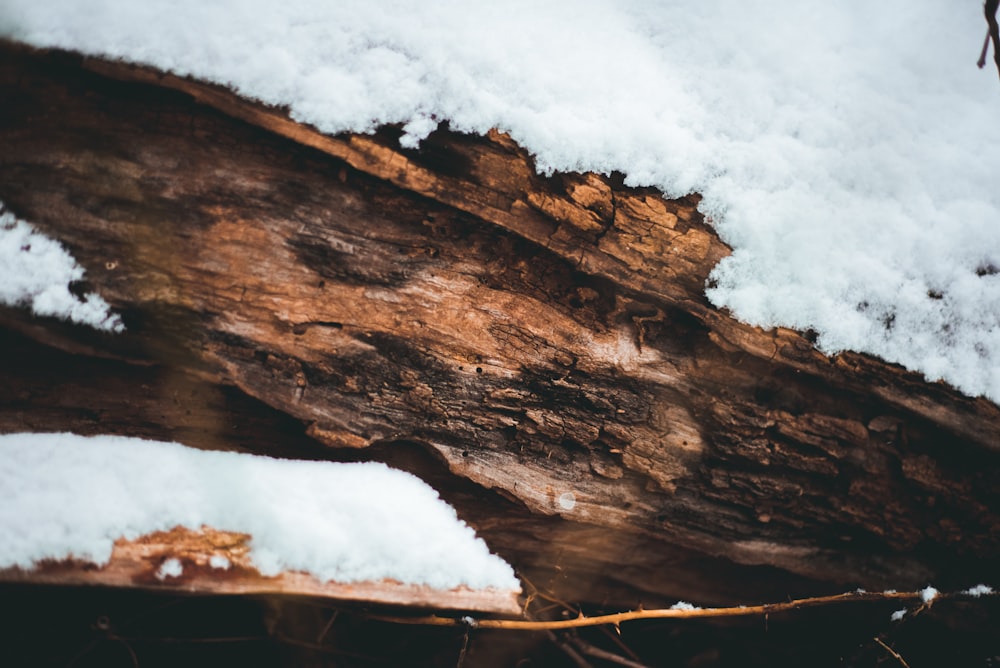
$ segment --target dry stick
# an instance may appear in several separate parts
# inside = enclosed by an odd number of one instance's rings
[[[622,641],[620,628],[616,625],[615,628],[615,633],[605,627],[601,627],[601,631],[620,649],[626,653],[630,658],[638,662],[640,658],[637,654]]]
[[[584,654],[629,668],[650,668],[646,664],[623,657],[590,644],[585,641],[580,637],[571,638],[571,642],[579,648]]]
[[[904,660],[902,656],[890,647],[879,638],[875,636],[874,640],[880,645],[894,657],[895,657],[904,668],[910,668],[909,664]]]
[[[561,607],[565,610],[574,612],[579,615],[580,611],[564,601],[541,591],[529,580],[525,577],[521,576],[522,581],[530,588],[530,592],[527,596],[522,611],[524,617],[530,618],[556,607]],[[621,649],[636,661],[593,647],[574,635],[569,638],[570,642],[586,654],[634,668],[648,668],[642,664],[638,663],[639,657],[617,636],[603,627],[601,630]],[[552,604],[537,610],[532,614],[527,611],[531,603],[538,599],[552,602]],[[555,642],[555,635],[549,632],[549,638]],[[595,655],[595,651],[601,653]]]
[[[538,631],[620,624],[627,621],[650,619],[679,619],[735,617],[765,615],[811,607],[850,602],[865,602],[895,600],[924,600],[921,592],[853,592],[835,595],[815,597],[762,605],[719,608],[667,609],[638,610],[588,617],[582,615],[574,619],[543,621],[497,619],[472,620],[468,618],[452,618],[433,615],[417,617],[373,616],[374,619],[391,623],[438,626],[454,626],[471,625],[475,628]],[[938,594],[934,600],[955,597],[955,594]]]
[[[994,53],[994,58],[998,71],[1000,75],[1000,28],[996,16],[997,12],[1000,7],[1000,0],[986,0],[984,7],[984,13],[989,27],[988,38],[992,38]],[[985,63],[985,49],[983,55],[981,68]]]
[[[470,629],[467,627],[464,633],[461,648],[456,663],[456,668],[462,668],[469,645],[470,635]]]
[[[558,647],[569,657],[574,661],[579,668],[593,668],[593,666],[582,656],[566,641],[560,638],[548,630],[547,635],[550,641]]]
[[[341,611],[334,609],[330,619],[318,635],[315,642],[318,644],[322,644],[325,637],[337,619]]]
[[[524,616],[528,617],[527,609],[535,598],[539,598],[552,602],[554,605],[546,606],[534,612],[535,617],[555,607],[561,607],[565,610],[572,611],[579,615],[580,611],[564,601],[541,591],[530,581],[526,577],[521,576],[522,581],[530,587],[531,591],[527,597],[523,610]],[[615,628],[616,633],[612,633],[609,629],[601,627],[602,632],[620,649],[636,662],[640,661],[640,657],[620,639],[620,630],[616,623]]]

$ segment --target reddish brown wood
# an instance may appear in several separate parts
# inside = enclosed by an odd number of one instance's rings
[[[109,563],[98,567],[91,563],[69,560],[44,562],[33,570],[12,569],[0,570],[0,582],[16,583],[131,587],[169,592],[311,597],[340,602],[468,611],[516,616],[520,611],[518,592],[497,589],[473,590],[463,587],[445,590],[391,581],[344,583],[319,580],[306,573],[284,572],[275,576],[264,576],[256,569],[250,557],[250,535],[202,527],[198,532],[178,527],[168,532],[157,532],[132,540],[120,539],[116,541]],[[163,564],[172,559],[180,564],[180,574],[174,575],[163,569]],[[212,558],[223,558],[228,566],[213,565]]]

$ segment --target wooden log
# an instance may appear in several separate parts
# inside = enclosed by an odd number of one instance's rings
[[[914,589],[929,582],[956,589],[991,577],[1000,561],[999,466],[1000,408],[870,357],[849,352],[830,359],[814,349],[808,333],[751,328],[710,306],[703,293],[710,270],[729,251],[697,209],[698,196],[670,199],[651,189],[626,188],[622,175],[536,174],[530,154],[500,132],[477,138],[440,128],[417,151],[398,147],[399,128],[385,127],[373,135],[327,136],[223,89],[138,67],[5,45],[0,58],[0,90],[6,103],[0,123],[0,201],[63,242],[87,270],[87,282],[122,314],[128,333],[114,338],[4,309],[1,322],[43,368],[47,346],[64,349],[68,365],[42,390],[23,396],[15,388],[32,383],[30,364],[9,372],[4,403],[17,400],[17,418],[0,411],[0,427],[65,428],[156,436],[177,432],[184,421],[173,408],[200,392],[245,394],[238,405],[210,408],[223,424],[243,421],[252,402],[268,406],[257,433],[243,442],[225,428],[204,438],[185,432],[191,446],[252,449],[289,433],[290,449],[333,459],[380,459],[422,474],[521,574],[568,599],[626,605],[682,599],[717,604],[836,592],[852,587]],[[139,374],[153,390],[137,397],[126,387]]]

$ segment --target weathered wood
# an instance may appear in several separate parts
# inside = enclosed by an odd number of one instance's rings
[[[1,59],[0,197],[12,210],[64,242],[87,269],[89,283],[122,313],[129,333],[109,338],[7,309],[0,316],[5,327],[70,353],[71,366],[107,373],[115,390],[68,370],[57,382],[76,389],[57,406],[45,391],[18,398],[18,418],[0,416],[0,426],[77,424],[89,404],[102,407],[93,428],[122,433],[176,433],[177,410],[154,412],[170,403],[170,378],[183,378],[181,394],[234,388],[295,421],[292,440],[311,453],[310,438],[333,459],[378,458],[416,471],[430,480],[499,553],[539,584],[584,602],[689,599],[718,604],[866,587],[966,586],[995,572],[1000,559],[1000,409],[864,355],[822,356],[803,332],[752,329],[710,306],[702,292],[711,267],[729,251],[697,210],[697,196],[671,200],[652,190],[624,187],[621,175],[536,174],[530,155],[501,133],[477,138],[439,129],[416,152],[397,147],[398,128],[385,127],[376,135],[327,137],[220,88],[120,64],[7,46]],[[138,373],[156,388],[145,397],[125,396],[124,386]],[[200,447],[234,447],[231,435],[202,442],[190,431],[183,440]],[[213,407],[222,420],[239,422],[244,408]],[[262,419],[263,434],[280,438],[280,420]],[[240,446],[253,451],[266,439],[257,435]]]
[[[10,583],[119,586],[174,592],[313,597],[335,601],[517,615],[520,611],[518,592],[494,589],[474,590],[465,587],[443,590],[391,581],[344,583],[330,581],[323,582],[306,573],[284,572],[274,576],[264,576],[254,566],[250,557],[250,535],[202,527],[198,532],[179,527],[167,532],[156,532],[132,540],[120,539],[116,541],[109,562],[101,567],[73,560],[43,562],[33,570],[11,569],[0,570],[0,581]],[[171,560],[178,566],[176,572],[168,566]]]

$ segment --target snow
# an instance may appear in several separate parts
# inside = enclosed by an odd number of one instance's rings
[[[210,566],[215,569],[228,570],[232,564],[229,559],[224,556],[215,554],[211,556],[209,560]]]
[[[168,578],[179,578],[183,573],[183,565],[179,559],[175,558],[167,558],[160,566],[155,575],[160,581],[165,580]]]
[[[904,618],[908,611],[907,609],[903,608],[893,612],[890,617],[891,621],[899,621]]]
[[[978,598],[984,595],[991,595],[995,592],[993,588],[984,584],[979,584],[964,591],[961,593],[969,595],[975,598]]]
[[[702,609],[690,603],[685,601],[679,601],[670,606],[670,610],[690,611],[697,610]]]
[[[70,283],[83,279],[84,271],[70,254],[55,240],[37,231],[29,223],[4,210],[0,201],[0,304],[11,306],[28,306],[36,315],[57,317],[106,331],[121,332],[124,328],[118,316],[110,313],[108,304],[98,295],[89,292],[80,299],[69,290]]]
[[[864,351],[1000,402],[1000,124],[996,123],[1000,86],[991,62],[984,71],[974,67],[985,33],[981,4],[915,0],[800,2],[793,0],[583,0],[460,2],[444,0],[345,1],[271,0],[20,0],[5,7],[0,33],[34,45],[60,47],[143,63],[227,85],[246,96],[290,108],[292,116],[325,132],[370,131],[383,122],[404,125],[403,147],[413,148],[444,119],[456,130],[480,133],[497,126],[534,153],[539,170],[620,170],[631,185],[655,185],[673,197],[697,190],[705,196],[701,207],[735,252],[715,267],[707,296],[748,323],[816,330],[821,351]]]
[[[920,591],[921,596],[921,600],[926,604],[931,602],[939,595],[939,591],[932,586],[928,586]]]
[[[109,560],[115,538],[132,538],[181,526],[196,530],[205,525],[221,530],[251,534],[251,559],[264,576],[285,571],[306,571],[325,581],[350,582],[388,579],[446,589],[457,587],[519,589],[511,568],[487,547],[434,490],[414,476],[377,463],[351,464],[281,460],[236,453],[193,450],[181,445],[114,436],[88,437],[65,434],[0,434],[0,568],[31,568],[38,560],[75,558],[103,565]],[[163,578],[180,576],[180,564],[163,563],[159,575]]]

